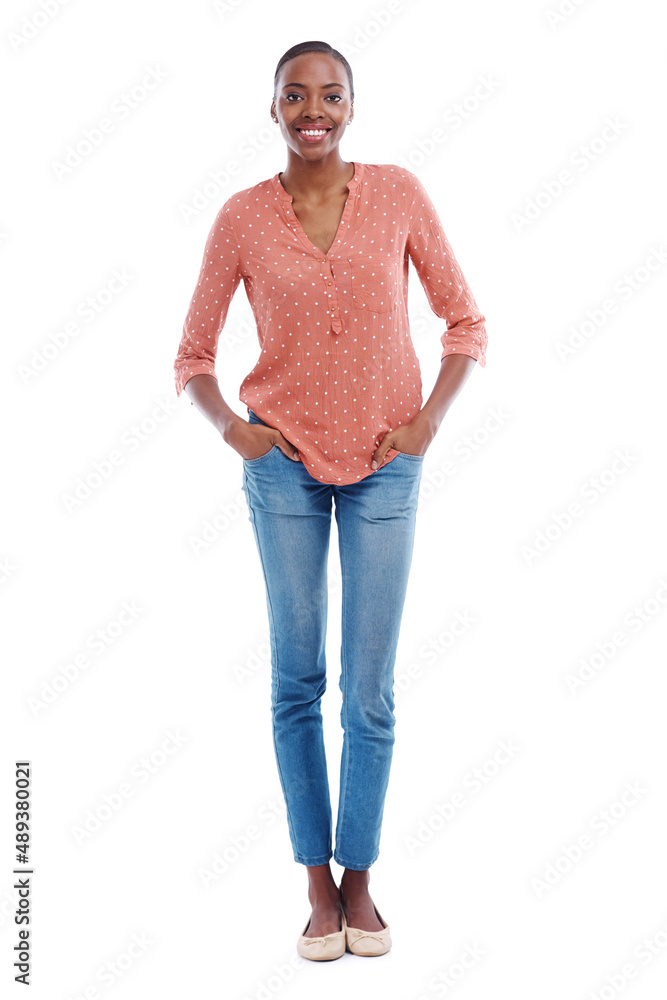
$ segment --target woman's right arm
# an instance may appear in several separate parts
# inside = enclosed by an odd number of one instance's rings
[[[299,453],[280,431],[272,427],[249,422],[234,412],[225,401],[220,392],[217,377],[206,374],[193,375],[185,384],[184,390],[194,404],[222,435],[223,439],[245,459],[252,459],[266,454],[275,443],[290,459],[300,460]]]
[[[195,406],[209,420],[227,442],[229,433],[238,424],[248,424],[245,420],[233,411],[222,397],[217,378],[208,374],[198,374],[191,377],[185,385],[184,390]]]
[[[184,390],[191,402],[217,429],[225,440],[238,450],[240,424],[247,428],[248,423],[232,410],[221,395],[215,371],[215,363],[220,333],[224,325],[231,301],[242,276],[238,243],[228,212],[228,203],[224,204],[217,214],[206,241],[197,284],[190,302],[174,364],[176,392],[179,397]],[[240,434],[241,450],[247,456],[247,438]],[[255,436],[255,445],[250,447],[250,452],[256,451],[257,441]]]
[[[225,441],[246,460],[262,457],[275,443],[288,457],[299,460],[298,452],[277,429],[261,424],[251,423],[235,413],[222,397],[214,370],[220,333],[225,323],[230,303],[242,276],[242,270],[238,243],[228,212],[228,201],[219,211],[207,238],[197,284],[188,309],[174,366],[175,382],[178,397],[184,390],[192,402],[217,429]]]

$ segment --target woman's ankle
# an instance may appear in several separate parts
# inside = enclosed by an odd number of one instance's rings
[[[359,870],[345,869],[342,876],[340,886],[341,891],[360,892],[368,891],[368,887],[370,882],[370,874],[369,869]]]
[[[328,908],[329,904],[339,904],[340,895],[328,863],[324,865],[308,867],[308,897],[312,907],[323,905]]]

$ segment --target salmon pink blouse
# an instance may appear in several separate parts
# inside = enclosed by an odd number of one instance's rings
[[[192,376],[203,373],[214,376],[218,341],[232,297],[242,279],[255,320],[260,350],[259,358],[240,386],[239,400],[296,447],[307,471],[320,482],[339,485],[354,483],[373,473],[370,462],[385,433],[409,422],[423,407],[421,373],[410,332],[407,309],[409,260],[414,265],[433,312],[447,324],[441,336],[441,359],[453,353],[470,356],[486,367],[486,324],[452,251],[435,208],[419,178],[409,170],[392,164],[353,163],[355,169],[335,240],[326,255],[310,241],[297,218],[279,173],[229,197],[219,210],[207,239],[198,281],[190,302],[174,367],[177,397]],[[383,466],[400,454],[390,447]]]

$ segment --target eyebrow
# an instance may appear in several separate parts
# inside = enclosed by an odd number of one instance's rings
[[[341,83],[330,83],[328,84],[322,85],[322,89],[337,87],[343,88],[345,85]],[[299,87],[303,89],[306,89],[305,85],[298,83],[289,83],[284,85],[283,89],[286,89],[288,87]]]

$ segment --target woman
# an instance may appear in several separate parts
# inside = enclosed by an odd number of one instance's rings
[[[454,257],[432,202],[415,174],[398,166],[342,161],[338,146],[353,115],[353,76],[347,60],[327,43],[315,41],[292,46],[277,63],[271,112],[287,145],[287,170],[231,196],[220,209],[208,237],[198,281],[188,312],[175,365],[177,395],[184,391],[243,460],[243,486],[265,581],[271,643],[271,704],[274,745],[294,859],[307,867],[312,913],[296,945],[300,955],[315,960],[337,958],[347,949],[364,956],[383,954],[392,946],[388,927],[369,895],[369,867],[376,861],[394,741],[393,667],[413,547],[415,519],[424,455],[448,409],[477,362],[485,367],[486,323]],[[332,851],[332,822],[320,703],[326,684],[327,562],[333,503],[337,525],[342,579],[341,720],[344,731],[335,847]],[[262,353],[242,383],[239,398],[247,407],[248,421],[234,413],[221,396],[214,370],[218,340],[233,294],[242,278],[255,318]],[[413,261],[434,313],[446,322],[438,380],[423,406],[420,367],[411,340],[406,309],[409,258]],[[331,857],[345,869],[338,888],[328,865]]]

